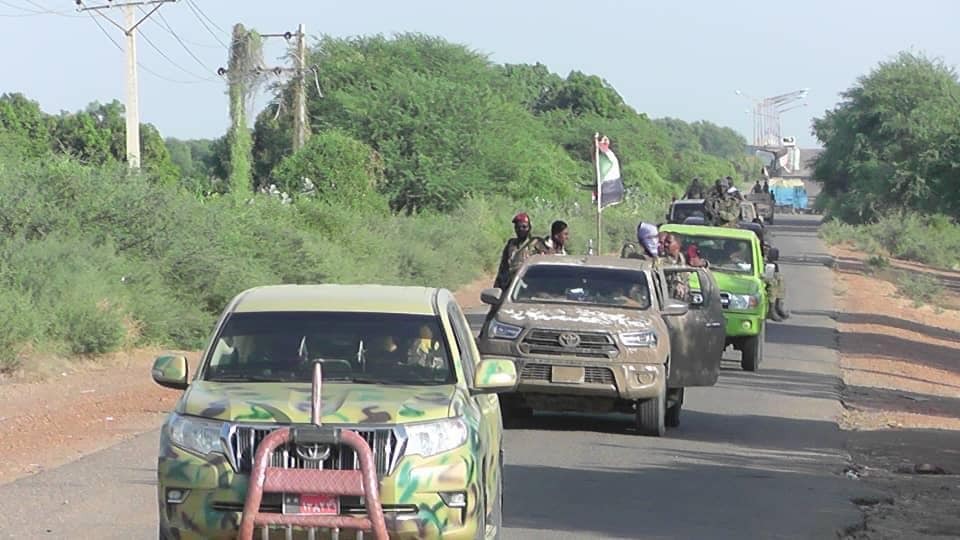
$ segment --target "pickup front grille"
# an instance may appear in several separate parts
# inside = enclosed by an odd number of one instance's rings
[[[584,369],[585,375],[584,382],[588,384],[603,384],[612,385],[616,383],[612,372],[609,368],[594,366],[586,366]],[[526,364],[521,371],[521,379],[528,380],[534,380],[551,381],[552,366],[543,364]]]
[[[570,356],[588,358],[596,358],[607,359],[616,357],[619,351],[613,339],[609,334],[592,332],[568,332],[556,330],[534,329],[528,333],[519,346],[522,353],[530,355]],[[580,342],[572,347],[562,345],[561,338],[565,334],[575,334]]]
[[[334,445],[330,447],[329,456],[322,460],[310,460],[302,458],[291,443],[275,449],[269,466],[279,468],[306,469],[360,470],[360,464],[355,452],[347,446]],[[229,435],[229,443],[232,464],[239,473],[249,473],[252,469],[253,460],[258,446],[266,436],[279,426],[236,426]],[[355,429],[366,441],[372,451],[378,476],[389,475],[398,450],[398,439],[394,430],[388,429]]]

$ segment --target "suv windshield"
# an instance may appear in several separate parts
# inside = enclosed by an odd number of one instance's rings
[[[324,381],[340,381],[377,384],[449,384],[455,382],[455,372],[451,365],[447,344],[436,316],[345,312],[256,312],[231,314],[218,335],[202,376],[202,380],[232,382],[311,382],[315,362],[322,362]]]
[[[752,274],[754,270],[751,244],[749,240],[687,235],[672,233],[681,241],[682,251],[689,258],[692,250],[696,252],[700,257],[709,261],[711,269],[736,273]]]
[[[650,305],[650,294],[646,274],[642,272],[620,269],[588,267],[547,264],[531,265],[519,279],[512,296],[511,301],[519,303],[552,303],[602,306],[635,309],[648,309]]]

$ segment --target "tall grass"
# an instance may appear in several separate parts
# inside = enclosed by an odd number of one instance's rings
[[[586,253],[588,237],[595,235],[596,215],[587,195],[584,200],[563,203],[535,200],[523,203],[500,198],[465,200],[456,212],[399,216],[367,209],[306,199],[288,205],[266,195],[243,200],[225,196],[203,199],[175,188],[158,186],[121,168],[90,168],[64,158],[47,158],[42,161],[0,161],[0,371],[15,369],[29,350],[70,355],[97,354],[145,344],[199,348],[223,306],[239,291],[257,285],[284,283],[375,283],[456,287],[495,270],[503,243],[513,234],[510,219],[519,210],[532,214],[535,234],[547,235],[551,221],[562,218],[571,225],[573,253]],[[623,241],[632,239],[638,220],[653,219],[664,211],[664,201],[638,197],[603,212],[604,251],[617,251]]]
[[[872,255],[885,255],[946,269],[958,269],[960,265],[960,225],[943,215],[927,216],[907,213],[886,216],[873,223],[864,225],[850,225],[835,221],[826,222],[820,229],[820,237],[831,244],[848,243],[860,250]]]

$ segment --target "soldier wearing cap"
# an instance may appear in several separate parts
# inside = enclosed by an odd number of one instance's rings
[[[533,251],[538,239],[531,235],[531,222],[529,216],[525,213],[519,213],[513,219],[514,229],[517,237],[509,239],[502,251],[501,259],[497,275],[494,284],[494,288],[506,289],[524,261]]]

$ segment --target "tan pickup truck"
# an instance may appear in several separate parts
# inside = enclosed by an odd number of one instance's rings
[[[506,417],[530,416],[534,410],[593,412],[617,412],[633,414],[637,432],[662,437],[667,426],[678,426],[685,386],[711,386],[717,381],[724,342],[723,315],[718,287],[708,269],[656,267],[648,261],[607,256],[564,256],[548,255],[529,258],[506,290],[490,289],[483,292],[481,300],[492,306],[479,336],[478,347],[483,356],[514,358],[520,379],[515,392],[500,395]],[[680,298],[671,297],[670,281],[673,271],[695,276],[696,290],[690,289]]]

